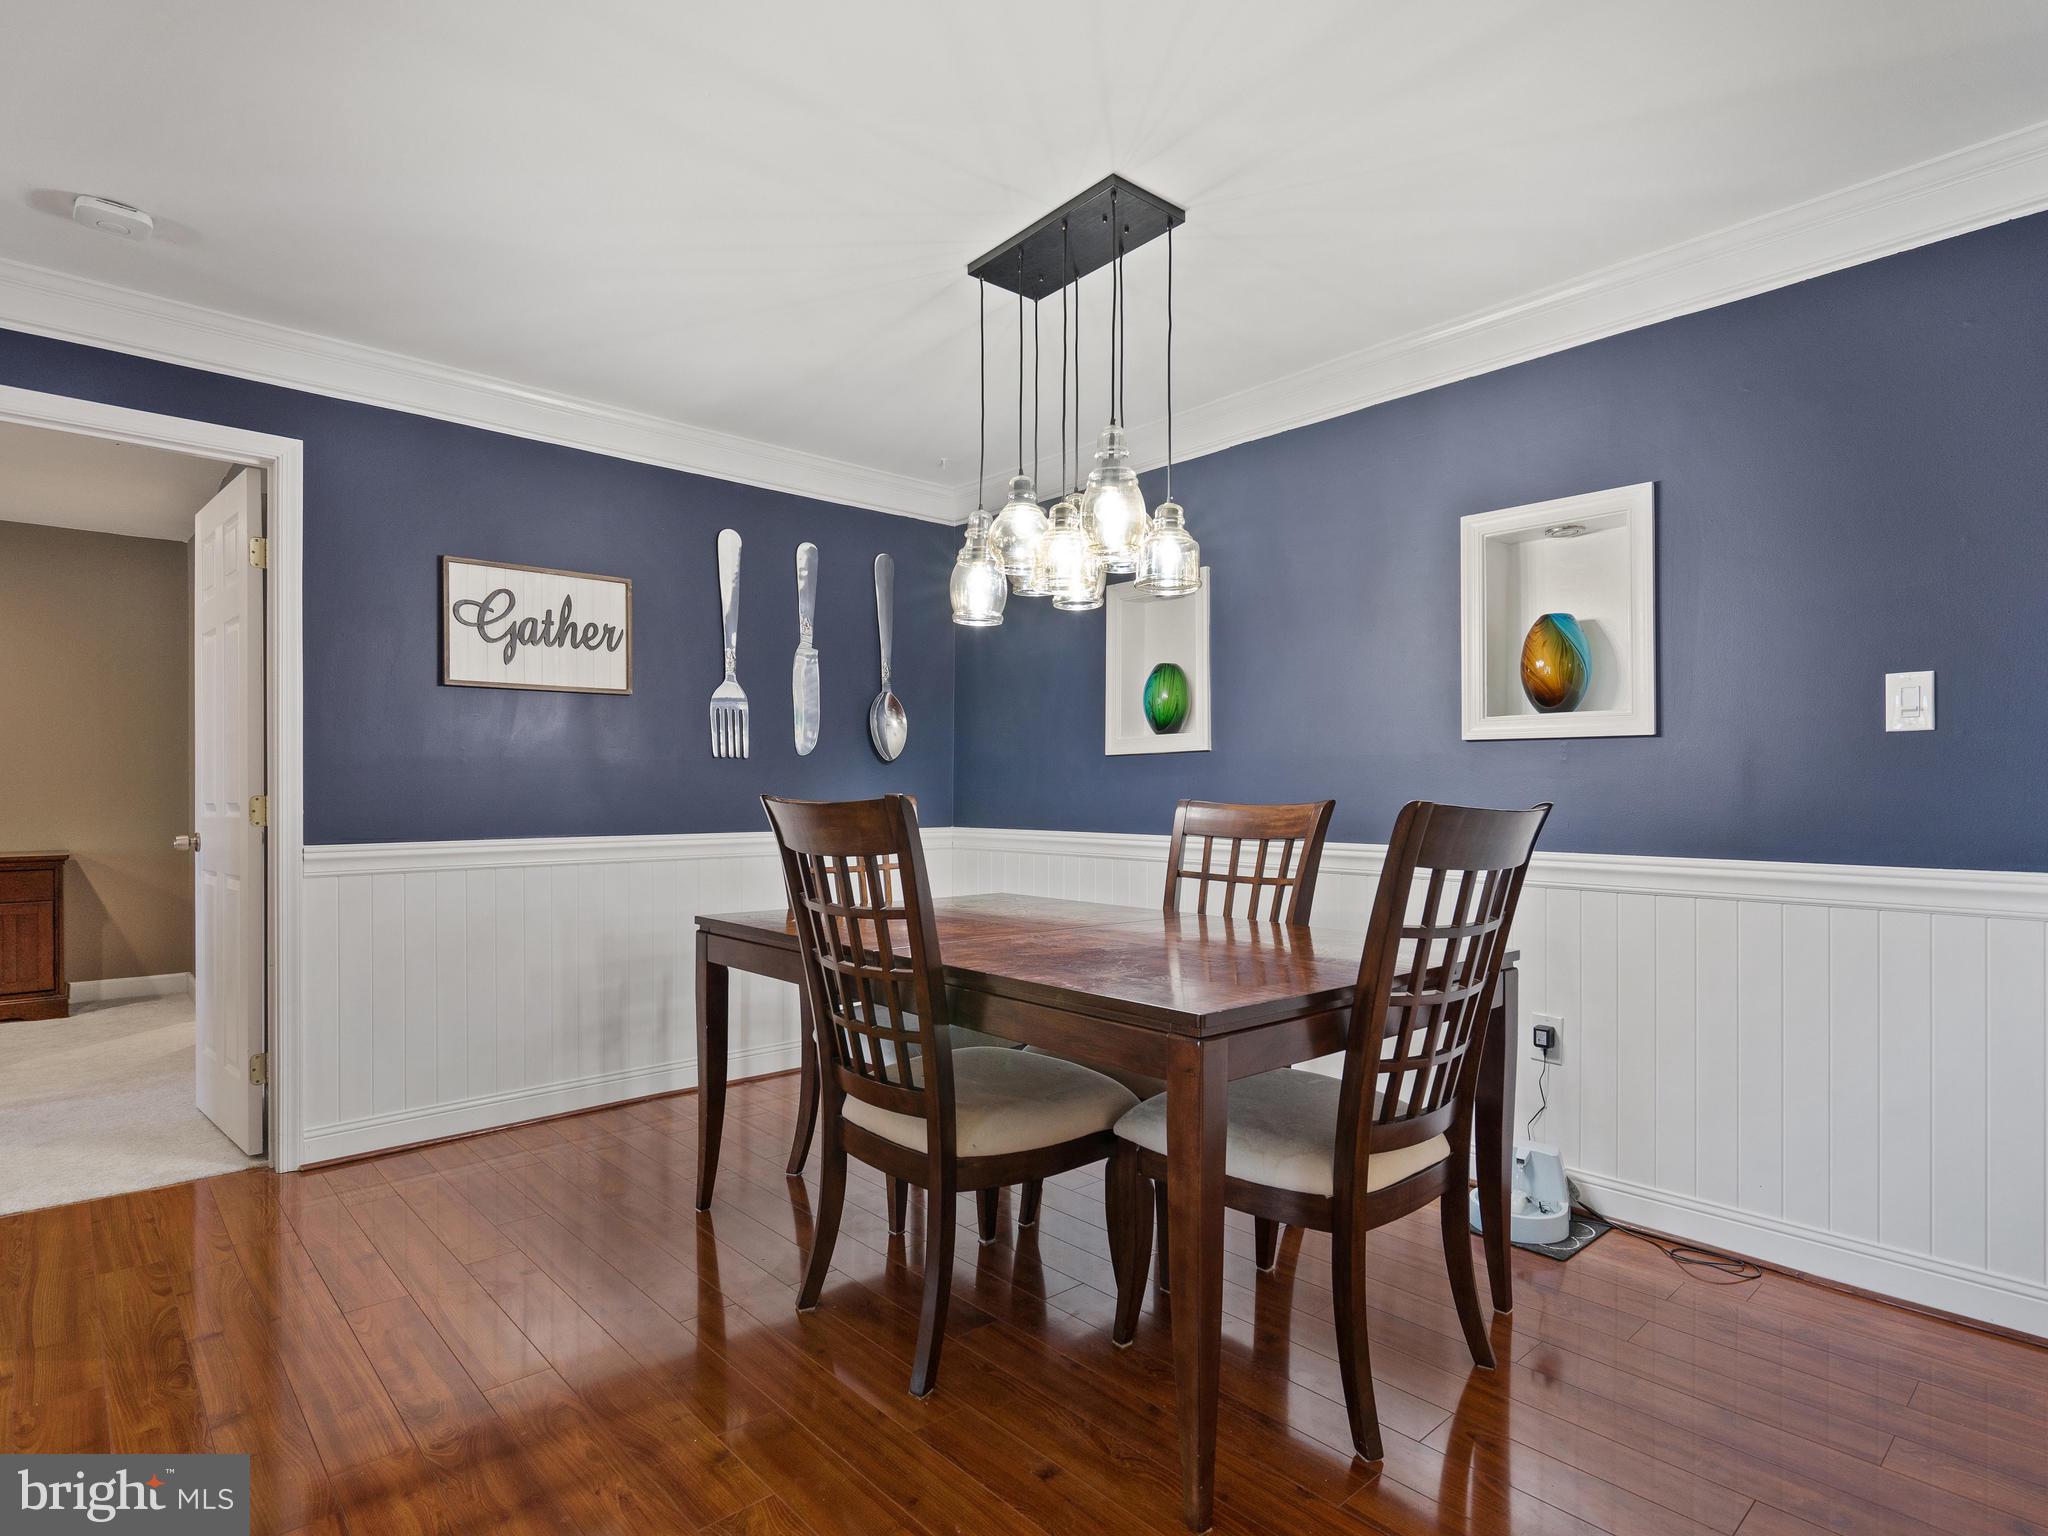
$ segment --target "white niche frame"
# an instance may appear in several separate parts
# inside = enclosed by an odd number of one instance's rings
[[[1655,594],[1655,482],[1644,483],[1462,517],[1460,576],[1462,737],[1467,740],[1656,735],[1658,729]],[[1523,696],[1518,676],[1522,643],[1531,624],[1545,612],[1572,612],[1587,630],[1594,677],[1583,707],[1568,713],[1540,714]],[[1586,529],[1578,538],[1550,538],[1545,530],[1574,523]]]
[[[1203,566],[1199,590],[1177,598],[1148,597],[1128,582],[1106,588],[1105,639],[1105,755],[1124,755],[1211,751],[1210,568]],[[1179,732],[1155,734],[1143,716],[1142,686],[1156,663],[1173,660],[1187,672],[1190,689],[1190,715]]]

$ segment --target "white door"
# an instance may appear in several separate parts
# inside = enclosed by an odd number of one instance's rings
[[[265,1150],[264,1094],[251,1060],[265,1049],[265,833],[252,814],[251,799],[266,791],[264,711],[265,673],[263,572],[251,560],[251,538],[262,534],[261,476],[243,469],[196,515],[194,550],[194,827],[198,834],[195,899],[196,1102],[199,1109],[244,1150],[254,1155]]]

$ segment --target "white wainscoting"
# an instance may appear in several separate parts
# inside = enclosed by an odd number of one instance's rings
[[[694,920],[699,912],[766,908],[784,904],[772,839],[764,832],[697,836],[549,839],[307,847],[305,855],[301,1045],[302,1160],[314,1163],[695,1085]],[[731,1074],[740,1077],[793,1068],[799,1059],[796,989],[775,981],[735,975],[732,988]]]
[[[1562,1058],[1548,1069],[1536,1138],[1556,1144],[1589,1202],[1609,1215],[1906,1300],[2048,1337],[2048,875],[1553,854],[1538,856],[1517,924],[1524,1017],[1539,1012],[1562,1018]],[[1159,899],[1166,837],[955,829],[946,838],[954,891],[1013,891],[1146,905]],[[1383,850],[1369,845],[1330,845],[1315,904],[1317,925],[1363,927]],[[1537,1105],[1537,1069],[1523,1051],[1517,1101],[1524,1124]]]

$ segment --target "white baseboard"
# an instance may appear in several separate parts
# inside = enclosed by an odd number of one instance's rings
[[[74,981],[69,988],[73,1004],[109,1002],[190,994],[193,989],[193,974],[186,972],[141,976]]]
[[[1826,1231],[1571,1168],[1569,1174],[1590,1209],[1603,1216],[1905,1302],[2014,1329],[2039,1339],[2048,1339],[2048,1294],[2038,1285]]]
[[[383,1115],[338,1126],[308,1129],[301,1135],[302,1167],[400,1147],[446,1139],[650,1096],[687,1090],[698,1086],[695,1060],[600,1074],[535,1088]],[[800,1061],[800,1048],[794,1041],[733,1053],[729,1060],[729,1082],[795,1069]]]

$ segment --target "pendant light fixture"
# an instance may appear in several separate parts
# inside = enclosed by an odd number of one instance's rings
[[[1117,188],[1110,189],[1112,304],[1110,332],[1110,418],[1099,438],[1095,469],[1090,472],[1082,504],[1083,520],[1093,551],[1111,574],[1133,573],[1146,529],[1146,509],[1137,476],[1130,466],[1123,423],[1124,326],[1123,253],[1126,234]]]
[[[955,621],[972,626],[1000,623],[1003,595],[1048,596],[1064,612],[1102,608],[1110,575],[1135,575],[1146,592],[1173,597],[1199,588],[1199,549],[1185,531],[1184,513],[1171,499],[1171,230],[1186,218],[1182,209],[1119,177],[1110,176],[969,266],[969,276],[1018,294],[1018,456],[1007,499],[992,519],[984,509],[971,518],[953,578]],[[1148,518],[1142,487],[1130,462],[1125,413],[1127,299],[1123,257],[1162,234],[1168,235],[1168,501]],[[1081,443],[1080,278],[1107,267],[1110,271],[1108,414],[1083,491],[1077,484]],[[1059,489],[1048,512],[1038,500],[1041,337],[1037,304],[1057,290],[1062,294]],[[1024,301],[1032,300],[1032,450],[1029,473],[1024,450]],[[1072,368],[1072,418],[1067,392]]]
[[[989,516],[982,497],[985,486],[986,425],[986,286],[977,282],[979,355],[978,382],[979,417],[978,426],[977,509],[970,517],[965,538],[949,583],[953,622],[964,627],[999,627],[1009,591],[1006,579],[988,549]]]
[[[1010,481],[1008,498],[995,519],[989,535],[990,551],[1013,585],[1033,577],[1039,543],[1046,529],[1044,514],[1036,498],[1033,478],[1024,472],[1023,435],[1024,407],[1024,294],[1020,283],[1018,294],[1018,469]]]
[[[1184,510],[1172,497],[1173,450],[1172,445],[1173,231],[1167,230],[1166,387],[1166,499],[1155,511],[1150,528],[1142,542],[1136,582],[1137,589],[1154,597],[1167,598],[1189,595],[1201,587],[1200,545],[1186,531]]]
[[[1069,490],[1052,510],[1044,547],[1043,567],[1049,580],[1054,607],[1068,612],[1100,605],[1101,563],[1094,553],[1083,524],[1080,506]],[[1062,271],[1068,280],[1062,290],[1061,414],[1061,483],[1072,486],[1068,471],[1067,388],[1069,364],[1068,289],[1071,285],[1071,256],[1069,232],[1063,220],[1062,239],[1063,252]]]

